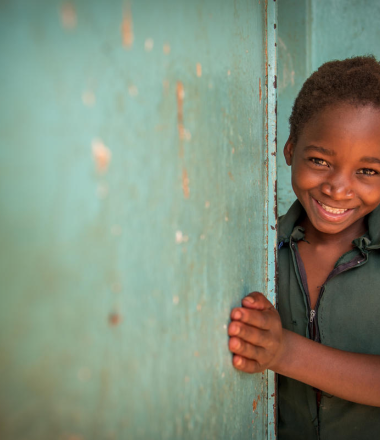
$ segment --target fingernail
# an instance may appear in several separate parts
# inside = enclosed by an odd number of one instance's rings
[[[238,357],[236,361],[235,362],[236,365],[239,366],[242,364],[242,358]]]
[[[253,298],[249,296],[248,296],[243,299],[243,300],[251,304],[253,304],[255,302]]]
[[[234,335],[237,335],[239,333],[240,329],[238,325],[231,325],[230,330]]]
[[[233,315],[233,318],[239,320],[237,319],[241,319],[242,315],[240,311],[235,311]]]

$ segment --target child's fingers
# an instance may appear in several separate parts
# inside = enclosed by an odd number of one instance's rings
[[[232,353],[240,355],[246,358],[255,360],[259,359],[263,359],[265,355],[265,349],[261,347],[248,343],[241,339],[237,337],[231,337],[229,341],[229,349]]]
[[[271,318],[272,318],[270,310],[259,311],[261,310],[255,310],[243,308],[234,308],[231,313],[231,320],[239,321],[264,330],[269,330],[272,326]]]
[[[273,305],[262,293],[258,292],[252,292],[244,298],[243,297],[242,302],[243,306],[249,308],[259,310],[263,310],[271,308],[273,308]]]
[[[237,321],[234,321],[229,324],[228,331],[228,335],[232,337],[236,336],[256,346],[262,347],[266,347],[271,341],[271,335],[269,331],[260,329]]]
[[[250,360],[240,356],[236,355],[233,358],[233,366],[237,369],[244,372],[253,374],[254,373],[258,373],[264,371],[260,365],[259,363],[254,360]]]

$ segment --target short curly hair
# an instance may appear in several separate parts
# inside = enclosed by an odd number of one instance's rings
[[[329,106],[341,103],[346,103],[356,105],[371,105],[380,109],[380,64],[373,55],[349,58],[341,61],[337,60],[328,62],[324,64],[306,80],[295,101],[289,121],[290,127],[290,138],[296,143],[300,133],[306,123],[315,115],[323,109]]]

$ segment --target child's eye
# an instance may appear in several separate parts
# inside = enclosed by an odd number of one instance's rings
[[[328,166],[328,164],[325,160],[317,158],[310,158],[310,161],[315,164],[319,166]]]
[[[358,174],[362,174],[370,176],[378,174],[378,172],[372,169],[366,168],[358,170]]]

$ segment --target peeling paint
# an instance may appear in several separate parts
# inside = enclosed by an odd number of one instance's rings
[[[72,2],[67,2],[62,5],[60,12],[62,26],[66,29],[70,30],[75,28],[77,24],[77,17],[76,10]]]
[[[112,155],[110,149],[105,145],[101,139],[94,139],[92,142],[92,151],[97,170],[101,174],[105,174],[108,170]]]
[[[114,312],[109,314],[108,321],[111,326],[117,326],[122,322],[122,318],[120,314]]]
[[[183,192],[185,199],[188,199],[190,195],[190,190],[189,186],[190,180],[189,180],[187,171],[184,167],[183,169],[182,176],[182,184]]]
[[[183,106],[185,94],[183,82],[179,81],[178,80],[176,88],[177,108],[177,121],[178,133],[180,142],[179,157],[183,157],[184,153],[184,149],[182,141],[185,139],[185,132],[183,118]]]
[[[125,3],[123,13],[123,18],[121,27],[122,41],[124,46],[128,49],[132,48],[134,40],[133,27],[133,22],[131,8],[129,1],[128,3]]]
[[[262,99],[262,91],[261,82],[261,78],[259,78],[259,103],[261,103]]]
[[[196,66],[196,71],[197,77],[201,77],[202,75],[202,67],[200,63],[197,63]]]
[[[188,236],[183,234],[182,231],[177,231],[176,233],[175,240],[177,244],[180,244],[184,242],[187,242],[189,238]]]

